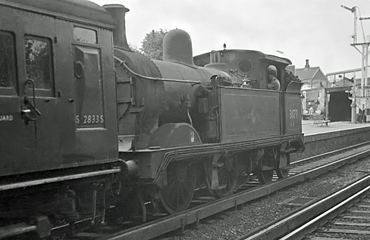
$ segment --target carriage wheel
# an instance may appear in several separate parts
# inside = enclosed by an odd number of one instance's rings
[[[179,212],[187,209],[190,204],[193,197],[196,183],[196,173],[194,169],[190,167],[185,163],[173,163],[168,166],[167,171],[167,186],[161,188],[160,195],[161,204],[167,212],[171,214]]]
[[[276,173],[279,178],[279,179],[286,178],[289,176],[289,171],[288,167],[290,163],[290,154],[288,153],[280,153],[279,157],[279,161],[277,163],[276,169]]]
[[[218,161],[219,166],[218,169],[219,186],[222,188],[219,190],[214,190],[212,191],[214,195],[216,198],[220,198],[231,195],[235,190],[238,182],[238,177],[237,160],[231,157],[221,157]]]

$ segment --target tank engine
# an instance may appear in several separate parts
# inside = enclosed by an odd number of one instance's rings
[[[0,238],[31,232],[41,238],[50,235],[53,226],[68,224],[72,226],[75,221],[105,222],[107,208],[115,209],[108,214],[129,218],[131,209],[141,211],[145,222],[147,202],[157,211],[165,210],[170,213],[182,211],[189,206],[196,188],[207,188],[217,198],[230,195],[254,173],[262,183],[271,181],[274,170],[280,178],[287,177],[290,153],[303,150],[301,120],[300,82],[287,82],[284,75],[290,60],[250,50],[219,50],[193,57],[191,38],[185,31],[178,29],[170,31],[164,39],[164,61],[153,60],[129,49],[125,34],[125,13],[129,10],[121,5],[108,5],[101,7],[88,1],[74,0],[45,1],[35,0],[0,0],[0,132],[0,151],[2,155],[0,165]],[[274,66],[281,85],[280,91],[267,90],[269,66]]]
[[[144,185],[139,184],[138,191],[147,191],[148,182],[156,187],[149,189],[152,202],[158,201],[168,212],[172,213],[187,209],[197,185],[205,185],[217,197],[224,197],[235,191],[242,181],[246,181],[253,170],[262,183],[271,181],[274,169],[280,177],[286,176],[290,153],[303,150],[301,122],[300,83],[285,81],[285,67],[290,64],[290,60],[250,50],[226,50],[214,51],[193,57],[191,38],[184,30],[176,29],[166,33],[163,45],[163,61],[148,59],[140,54],[130,51],[126,42],[124,14],[129,10],[122,6],[109,5],[105,6],[116,21],[114,35],[118,104],[119,144],[120,157],[125,160],[131,160],[136,163],[139,178]],[[282,85],[280,92],[267,90],[269,70],[272,66]]]

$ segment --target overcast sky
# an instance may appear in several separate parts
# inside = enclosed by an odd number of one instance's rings
[[[351,37],[354,32],[354,14],[340,6],[344,5],[351,8],[355,6],[359,6],[358,17],[370,17],[370,0],[307,0],[303,1],[291,0],[173,0],[91,0],[99,5],[110,4],[122,4],[131,10],[126,14],[126,26],[127,38],[129,43],[140,48],[145,35],[152,30],[180,28],[188,32],[192,39],[193,55],[221,49],[224,42],[228,49],[252,49],[279,56],[284,56],[290,59],[297,69],[305,66],[305,59],[309,59],[311,67],[320,66],[324,74],[361,67],[361,47],[359,47],[360,52],[350,45],[354,41]],[[364,43],[363,34],[366,42],[370,40],[370,20],[357,21],[357,43]],[[277,50],[285,53],[278,53]]]

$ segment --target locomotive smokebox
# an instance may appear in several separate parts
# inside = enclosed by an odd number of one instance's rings
[[[126,34],[125,19],[125,14],[130,10],[123,5],[117,4],[109,4],[103,6],[110,14],[112,17],[115,23],[115,28],[113,32],[113,37],[114,45],[117,47],[130,51],[130,49],[127,42]]]

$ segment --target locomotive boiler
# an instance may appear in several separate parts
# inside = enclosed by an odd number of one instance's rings
[[[145,222],[148,205],[154,211],[179,212],[188,208],[196,189],[205,189],[216,198],[222,198],[234,192],[254,175],[263,183],[270,182],[275,171],[280,178],[287,177],[291,153],[304,150],[301,117],[300,83],[286,79],[285,67],[292,63],[287,59],[265,54],[259,51],[230,49],[216,50],[193,57],[190,35],[179,28],[166,33],[163,44],[164,54],[163,61],[150,59],[128,48],[125,30],[126,6],[113,4],[101,7],[89,1],[75,0],[42,1],[38,0],[0,0],[0,140],[0,239],[30,232],[32,237],[48,237],[52,229],[62,225],[69,225],[72,230],[76,220],[98,223],[120,219],[130,220],[133,215],[140,213]],[[281,87],[278,91],[267,90],[271,67],[279,80]]]

